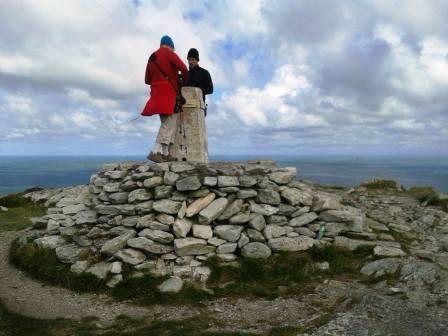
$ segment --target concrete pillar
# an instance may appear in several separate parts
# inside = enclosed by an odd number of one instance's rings
[[[204,112],[205,106],[201,89],[193,87],[182,87],[182,94],[186,100],[186,104],[183,105],[183,109],[178,116],[177,127],[174,144],[170,148],[170,154],[179,161],[194,161],[208,163],[208,146]]]

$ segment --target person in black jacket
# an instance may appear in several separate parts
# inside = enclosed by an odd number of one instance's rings
[[[209,73],[206,69],[200,67],[198,63],[199,63],[199,53],[197,49],[191,48],[188,53],[187,58],[189,65],[189,70],[187,84],[186,86],[198,87],[202,90],[204,103],[206,99],[204,95],[213,94],[213,83],[211,77]],[[207,113],[207,109],[205,109],[205,116]]]

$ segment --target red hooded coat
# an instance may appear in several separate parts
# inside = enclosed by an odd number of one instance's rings
[[[150,97],[142,113],[143,116],[150,116],[155,114],[168,115],[173,114],[177,90],[179,89],[178,72],[181,71],[183,80],[183,83],[186,83],[188,73],[186,65],[182,61],[175,52],[168,48],[164,47],[160,47],[155,53],[157,66],[152,61],[148,61],[145,78],[145,83],[151,86],[150,93]],[[168,79],[161,73],[163,72],[168,78]]]

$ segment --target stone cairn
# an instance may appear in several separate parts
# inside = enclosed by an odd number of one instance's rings
[[[47,203],[51,205],[46,216],[33,219],[32,239],[38,247],[54,249],[59,260],[63,263],[71,264],[71,270],[77,273],[88,272],[108,281],[108,286],[113,287],[122,280],[122,263],[130,264],[135,270],[135,275],[148,271],[157,276],[171,275],[177,278],[186,278],[194,281],[205,282],[210,274],[210,269],[202,264],[209,257],[216,256],[224,262],[232,262],[240,257],[255,258],[268,258],[273,253],[283,251],[305,251],[314,245],[337,244],[354,249],[355,240],[340,236],[347,232],[360,235],[364,232],[365,216],[359,209],[342,205],[336,195],[314,190],[311,184],[295,180],[297,170],[293,167],[280,168],[272,161],[249,161],[242,163],[218,162],[211,163],[177,162],[157,164],[128,162],[117,164],[105,164],[101,171],[91,177],[89,185],[75,187],[65,192],[54,193]],[[33,197],[39,199],[39,191]]]

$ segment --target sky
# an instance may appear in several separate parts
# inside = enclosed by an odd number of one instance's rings
[[[136,119],[148,99],[149,88],[143,81],[148,56],[159,47],[161,37],[166,34],[172,36],[177,54],[185,61],[190,47],[199,49],[201,66],[210,71],[216,91],[207,98],[209,106],[206,120],[210,154],[261,155],[331,155],[335,154],[448,155],[448,0],[283,0],[275,1],[201,0],[179,1],[155,0],[0,0],[0,155],[146,155],[153,144],[160,122],[157,116]]]

